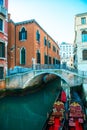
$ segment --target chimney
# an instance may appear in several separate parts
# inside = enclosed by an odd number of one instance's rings
[[[8,14],[8,20],[12,19],[11,18],[11,14],[9,12]]]

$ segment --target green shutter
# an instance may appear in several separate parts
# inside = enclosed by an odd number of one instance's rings
[[[19,32],[19,40],[21,40],[21,32]]]
[[[5,44],[3,42],[2,47],[2,57],[5,57]]]
[[[25,39],[27,39],[27,31],[25,31]]]
[[[37,52],[37,63],[40,63],[40,54],[41,53]]]
[[[24,47],[21,51],[21,64],[25,64],[25,50]]]

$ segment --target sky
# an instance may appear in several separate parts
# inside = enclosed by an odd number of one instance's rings
[[[74,23],[75,15],[81,13],[87,12],[87,0],[8,0],[8,13],[12,14],[11,15],[11,19],[15,22],[20,22],[28,20],[35,19],[44,30],[58,43],[65,42],[69,43],[73,43],[74,41]]]

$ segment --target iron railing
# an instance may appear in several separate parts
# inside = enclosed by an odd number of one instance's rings
[[[13,69],[9,69],[7,72],[7,76],[12,75],[19,73],[22,73],[34,70],[38,70],[47,69],[62,69],[71,73],[71,72],[76,74],[79,75],[83,76],[87,76],[87,71],[83,71],[77,70],[77,69],[62,65],[63,64],[58,64],[52,65],[54,64],[49,65],[45,64],[37,64],[35,65],[24,67],[17,66]]]

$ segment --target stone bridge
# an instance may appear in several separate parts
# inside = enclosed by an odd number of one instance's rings
[[[31,87],[29,88],[33,87],[33,88],[38,85],[40,85],[43,81],[44,77],[50,75],[55,75],[57,78],[57,75],[60,80],[64,80],[69,87],[68,86],[70,92],[70,88],[74,88],[75,90],[76,86],[78,86],[78,90],[82,92],[84,97],[85,97],[86,102],[87,104],[87,72],[83,72],[75,70],[69,69],[61,69],[63,68],[57,69],[49,69],[51,68],[47,69],[40,68],[38,69],[33,69],[28,71],[24,73],[18,73],[14,75],[8,76],[6,78],[6,88],[9,89],[23,89],[27,87]],[[87,107],[86,110],[87,112]]]
[[[38,69],[30,70],[24,73],[18,73],[14,75],[8,76],[6,78],[6,88],[22,88],[31,87],[38,84],[42,82],[42,80],[44,77],[45,76],[49,74],[52,74],[57,76],[64,80],[70,87],[79,85],[83,84],[87,84],[87,74],[85,71],[84,73],[80,71],[78,71],[78,72],[67,69],[63,69],[59,68],[61,69]]]

